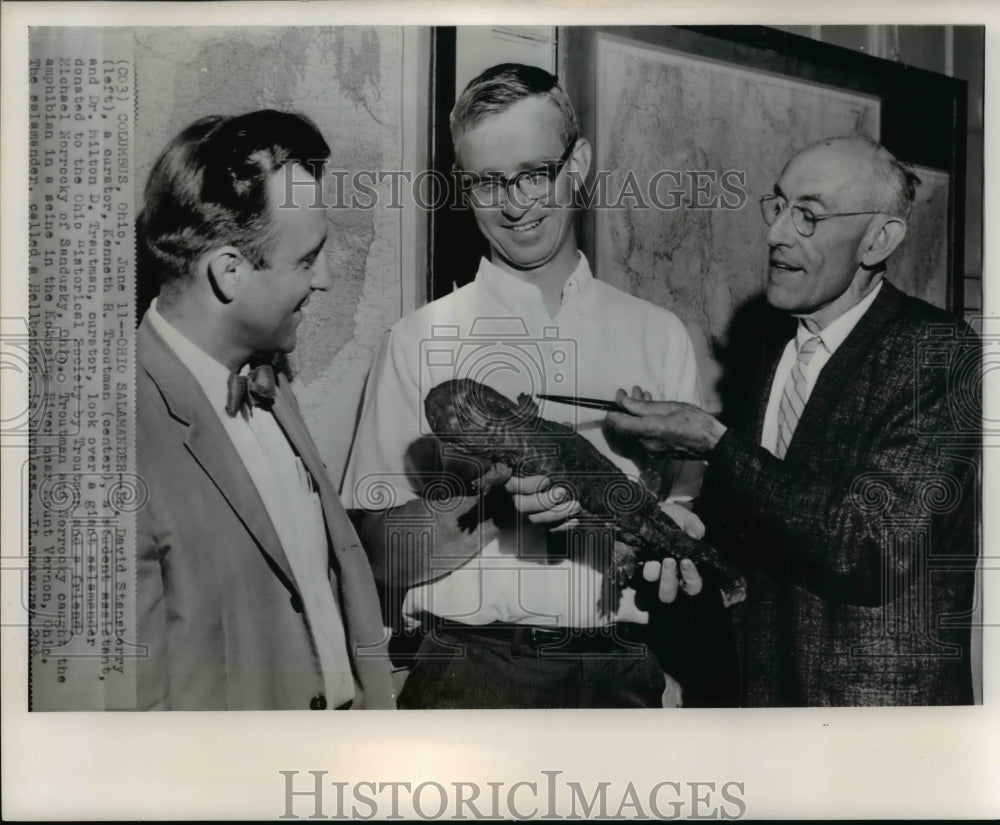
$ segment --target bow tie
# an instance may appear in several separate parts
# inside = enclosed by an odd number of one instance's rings
[[[250,407],[258,406],[264,409],[270,409],[276,395],[276,384],[273,368],[266,363],[253,369],[245,377],[231,372],[228,379],[226,411],[231,417],[237,415],[246,405]]]

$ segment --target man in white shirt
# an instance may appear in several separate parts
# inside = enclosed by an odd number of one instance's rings
[[[347,504],[361,510],[361,530],[379,582],[403,596],[394,624],[422,620],[428,630],[400,699],[400,708],[659,706],[678,703],[678,689],[643,644],[654,634],[670,632],[636,608],[633,589],[626,590],[617,620],[598,611],[603,571],[582,561],[567,547],[583,544],[585,532],[564,524],[577,507],[541,478],[516,479],[481,502],[467,485],[483,469],[459,455],[444,455],[428,426],[422,403],[431,387],[453,378],[474,378],[513,398],[523,391],[608,398],[622,381],[648,386],[657,397],[701,402],[694,353],[685,327],[673,314],[595,280],[575,240],[573,195],[589,168],[591,153],[566,94],[548,72],[514,63],[493,67],[469,83],[452,112],[452,133],[467,198],[492,254],[482,261],[475,281],[401,319],[391,331],[373,367],[342,493]],[[541,416],[568,422],[627,474],[644,477],[662,495],[689,500],[697,492],[702,466],[682,463],[637,464],[635,445],[616,445],[605,436],[600,412],[543,401]],[[684,610],[703,586],[691,562],[669,563],[643,571],[667,603],[684,587]],[[671,514],[696,534],[701,526],[680,504],[669,504]],[[459,528],[459,517],[478,507],[479,524],[471,533]]]
[[[329,225],[322,199],[321,173],[330,149],[312,123],[299,116],[267,110],[234,117],[206,117],[186,128],[163,152],[151,171],[140,227],[146,262],[142,277],[156,277],[161,290],[138,328],[137,425],[138,468],[149,489],[148,504],[138,512],[137,641],[146,651],[139,659],[136,706],[140,709],[239,710],[394,707],[393,692],[377,595],[368,562],[303,422],[286,377],[269,362],[294,348],[301,315],[313,291],[329,289],[332,277],[324,250]]]
[[[823,140],[792,157],[761,207],[768,229],[769,265],[766,295],[769,307],[798,319],[796,336],[765,356],[759,368],[759,405],[748,416],[723,422],[689,404],[633,402],[620,390],[621,401],[633,415],[609,414],[610,426],[637,437],[650,451],[708,459],[701,510],[712,544],[753,570],[742,630],[745,705],[861,705],[964,704],[972,701],[970,623],[976,558],[977,468],[981,454],[980,349],[976,336],[948,314],[899,292],[884,276],[888,260],[903,239],[915,192],[916,176],[880,145],[862,137]],[[774,328],[778,321],[770,315],[760,328]]]

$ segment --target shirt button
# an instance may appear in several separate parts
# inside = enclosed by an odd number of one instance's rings
[[[321,693],[319,693],[310,700],[309,707],[312,710],[325,710],[327,707],[327,702],[325,696]]]

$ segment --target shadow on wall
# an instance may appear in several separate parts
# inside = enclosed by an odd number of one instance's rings
[[[776,356],[795,333],[797,321],[794,317],[773,308],[767,303],[765,293],[760,292],[751,296],[737,308],[727,328],[725,338],[712,340],[712,354],[721,366],[721,374],[715,388],[721,400],[722,410],[721,418],[725,424],[743,428],[752,426],[756,419],[759,404],[770,376],[767,371],[769,357]]]

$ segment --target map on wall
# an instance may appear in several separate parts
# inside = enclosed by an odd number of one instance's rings
[[[298,334],[298,345],[290,357],[301,407],[333,477],[338,480],[350,443],[364,379],[386,328],[400,316],[404,223],[417,220],[413,211],[387,209],[392,181],[374,182],[379,170],[404,170],[404,134],[414,134],[404,102],[403,30],[396,27],[271,27],[171,27],[134,29],[138,95],[135,160],[141,203],[141,188],[157,155],[180,128],[207,114],[229,115],[267,108],[298,112],[312,119],[332,149],[324,194],[330,225],[325,251],[334,280],[328,291],[314,293]],[[370,185],[364,192],[355,187],[355,181]]]
[[[139,89],[136,156],[137,180],[144,182],[154,159],[178,129],[207,114],[229,115],[267,108],[298,112],[313,120],[331,147],[330,169],[353,170],[400,168],[400,29],[368,27],[256,27],[250,28],[166,27],[135,29],[135,46]],[[305,322],[293,360],[298,376],[307,383],[318,378],[352,337],[367,272],[374,271],[395,272],[396,216],[384,209],[342,209],[354,192],[330,175],[324,195],[332,222],[326,252],[336,279],[330,292],[318,295]]]
[[[713,346],[726,339],[727,327],[739,307],[765,289],[767,256],[758,199],[771,192],[785,162],[801,148],[825,137],[859,134],[879,139],[880,99],[602,34],[597,45],[596,170],[605,175],[603,200],[595,210],[595,266],[600,279],[675,312],[687,325],[697,351],[708,405],[719,404],[714,389],[720,368],[712,356]],[[946,174],[920,169],[922,180],[911,237],[900,255],[908,279],[893,278],[904,290],[944,306],[946,289],[948,179]]]
[[[945,171],[913,164],[912,169],[920,179],[908,226],[906,238],[896,255],[888,277],[905,292],[942,308],[948,308],[948,281],[947,277],[948,257],[947,233],[950,177]]]

